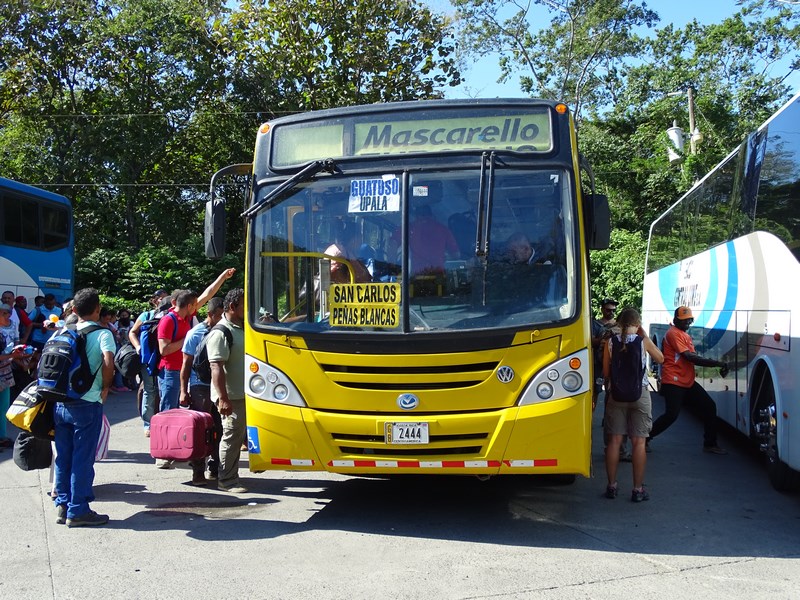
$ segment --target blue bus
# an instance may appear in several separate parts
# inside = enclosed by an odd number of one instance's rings
[[[34,296],[53,293],[59,303],[72,296],[74,288],[74,238],[72,205],[66,197],[35,187],[0,177],[0,290],[12,290],[16,296],[22,295],[27,298],[32,308]]]

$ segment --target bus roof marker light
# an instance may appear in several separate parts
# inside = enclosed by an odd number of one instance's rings
[[[559,114],[566,114],[568,109],[566,105],[562,103],[558,103],[555,107],[556,112]]]
[[[265,123],[260,126],[259,132],[262,134],[265,134],[269,132],[270,128],[270,124],[269,123]]]

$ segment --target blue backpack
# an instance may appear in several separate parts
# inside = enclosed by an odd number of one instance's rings
[[[178,323],[177,316],[173,312],[162,313],[151,311],[149,318],[142,323],[140,330],[140,351],[141,365],[146,367],[148,373],[152,376],[156,376],[158,372],[158,367],[161,356],[158,343],[157,334],[158,323],[165,316],[170,316],[173,320],[173,336],[172,341],[174,341],[177,334]]]
[[[98,371],[91,372],[86,351],[86,338],[89,333],[106,328],[98,325],[93,325],[79,331],[64,328],[54,334],[44,345],[37,370],[37,397],[44,401],[69,402],[78,400],[91,389]]]

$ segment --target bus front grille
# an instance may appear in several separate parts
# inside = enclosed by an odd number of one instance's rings
[[[490,362],[444,365],[408,366],[404,365],[386,366],[361,365],[323,364],[319,365],[330,380],[342,387],[352,389],[394,391],[455,389],[477,386],[488,379],[499,364],[495,361]]]
[[[379,435],[364,435],[341,433],[331,433],[334,442],[342,454],[385,457],[408,456],[467,455],[472,456],[481,454],[483,450],[483,445],[490,435],[485,432],[439,435],[431,435],[428,446],[422,447],[407,447],[389,446],[385,444],[384,437]]]

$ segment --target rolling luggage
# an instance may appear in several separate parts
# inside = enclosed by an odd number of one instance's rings
[[[180,461],[196,460],[211,455],[215,436],[214,422],[210,414],[182,408],[178,408],[156,414],[152,417],[150,425],[150,449],[152,458]]]

